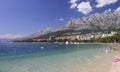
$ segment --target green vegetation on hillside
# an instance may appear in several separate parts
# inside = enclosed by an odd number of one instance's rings
[[[113,36],[106,37],[104,38],[100,38],[88,40],[88,42],[98,42],[107,43],[120,42],[120,34],[116,34]]]

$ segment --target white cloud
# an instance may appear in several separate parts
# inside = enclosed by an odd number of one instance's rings
[[[77,7],[77,4],[75,3],[71,5],[70,8],[73,9]]]
[[[111,12],[113,10],[109,9],[107,10],[104,11],[106,12]]]
[[[28,35],[18,34],[8,34],[10,33],[6,34],[0,35],[0,39],[14,39],[26,37]]]
[[[60,18],[59,21],[64,21],[64,19],[62,18]]]
[[[92,5],[91,7],[90,2],[81,2],[80,5],[79,3],[77,7],[78,11],[79,12],[80,12],[84,14],[87,14],[91,12],[92,10]]]
[[[73,9],[77,7],[77,3],[75,3],[79,0],[70,0],[69,3],[71,4],[70,8]]]
[[[120,11],[120,7],[119,7],[114,11],[116,12]]]
[[[113,10],[109,9],[107,10],[110,12]]]
[[[96,7],[102,7],[109,4],[115,3],[119,0],[96,0],[97,4]]]

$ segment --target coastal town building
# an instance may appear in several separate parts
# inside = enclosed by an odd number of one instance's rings
[[[99,32],[95,33],[83,34],[79,34],[66,36],[60,37],[55,37],[54,35],[50,36],[48,37],[50,38],[44,39],[33,39],[33,41],[37,41],[38,42],[46,40],[44,41],[48,40],[46,41],[50,40],[54,41],[55,40],[88,40],[92,39],[101,38],[112,36],[118,33],[113,31],[110,33],[105,33]]]
[[[55,40],[55,36],[49,36],[49,40]]]
[[[86,34],[78,35],[74,35],[61,37],[58,37],[55,39],[59,40],[57,39],[62,39],[65,40],[63,39],[74,40],[89,40],[95,38],[102,38],[110,36],[112,36],[118,32],[111,31],[113,32],[109,33],[100,33],[102,32],[94,33]]]

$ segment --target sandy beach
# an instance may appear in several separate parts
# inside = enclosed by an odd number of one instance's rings
[[[120,72],[120,61],[118,62],[113,62],[111,68],[110,72]],[[115,58],[118,58],[117,54]]]
[[[108,44],[108,48],[110,45],[111,49],[111,52],[109,52],[104,55],[105,54],[98,56],[97,56],[92,60],[94,61],[90,62],[90,64],[85,67],[89,66],[88,69],[89,71],[87,72],[120,72],[120,61],[116,62],[113,61],[117,58],[119,58],[120,60],[120,44]],[[118,48],[118,50],[114,50],[114,48]],[[93,66],[90,66],[91,65]]]
[[[112,63],[111,67],[110,72],[120,72],[120,44],[112,44],[113,48],[118,50],[114,50],[115,52],[115,56]],[[115,61],[118,57],[119,60]]]

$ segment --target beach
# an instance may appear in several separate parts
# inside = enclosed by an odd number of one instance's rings
[[[113,61],[111,67],[110,72],[120,72],[120,48],[120,44],[114,44],[112,45],[114,49],[118,49],[113,51],[115,51],[115,55],[113,59]],[[118,58],[119,60],[118,61],[114,61]]]

